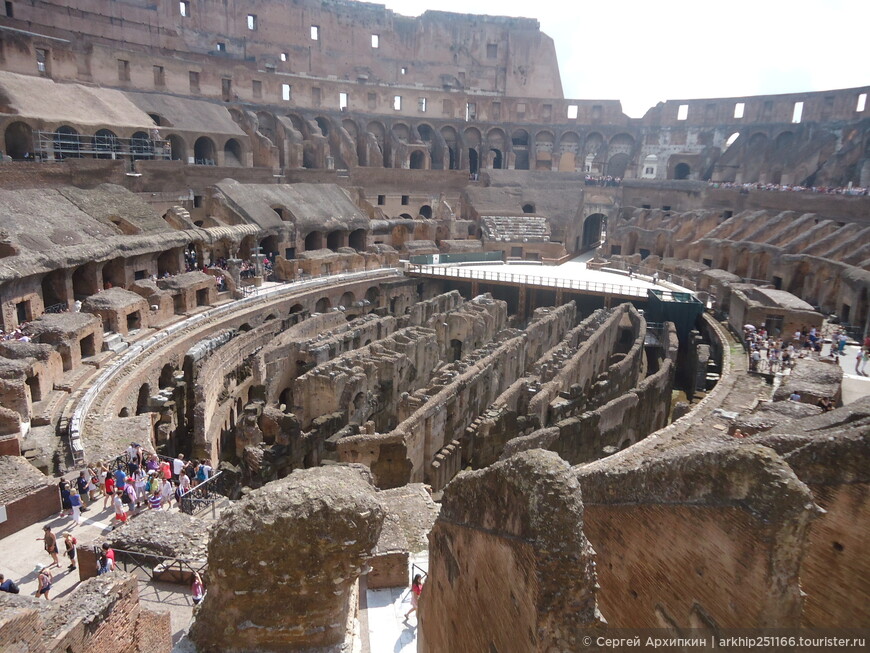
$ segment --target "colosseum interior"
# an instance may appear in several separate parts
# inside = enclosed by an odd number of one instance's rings
[[[820,92],[659,102],[641,118],[626,117],[618,100],[565,99],[553,42],[533,19],[426,12],[412,19],[375,4],[341,0],[28,0],[9,0],[0,23],[0,529],[6,578],[20,579],[21,595],[0,592],[0,650],[34,652],[417,651],[429,653],[575,652],[611,633],[717,638],[733,633],[870,633],[870,398],[860,346],[870,350],[870,86]],[[79,571],[56,581],[61,593],[48,603],[33,597],[42,524],[68,531],[57,486],[100,462],[122,470],[131,441],[166,459],[209,460],[215,474],[163,511],[144,511],[111,530],[112,506],[77,528]],[[415,573],[427,575],[417,614],[401,625]],[[117,551],[116,571],[96,576],[96,557],[104,541]],[[193,571],[205,578],[205,599],[195,606],[188,600]],[[763,329],[772,338],[760,361],[750,352]]]

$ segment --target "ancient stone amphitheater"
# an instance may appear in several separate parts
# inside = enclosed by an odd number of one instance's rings
[[[1,538],[58,511],[56,477],[120,456],[133,440],[162,455],[211,460],[223,483],[197,499],[220,515],[210,530],[206,599],[195,611],[189,637],[199,651],[320,651],[375,650],[354,624],[366,619],[365,589],[408,585],[409,555],[428,550],[429,577],[420,602],[417,650],[438,653],[579,651],[610,633],[658,632],[685,637],[870,628],[870,520],[868,512],[870,389],[824,354],[800,358],[790,370],[755,366],[746,352],[745,323],[791,342],[796,331],[844,332],[853,361],[870,329],[870,87],[797,94],[661,102],[637,120],[623,114],[619,102],[564,98],[553,43],[532,19],[427,12],[409,19],[379,5],[339,0],[274,1],[11,0],[0,23],[0,478]],[[55,617],[25,596],[0,597],[0,649],[14,651],[169,651],[168,619],[138,607],[135,581],[120,573],[84,581],[66,601],[77,606],[60,632]]]

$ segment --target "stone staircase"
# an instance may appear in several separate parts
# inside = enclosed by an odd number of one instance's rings
[[[526,216],[482,216],[482,228],[484,239],[492,241],[509,242],[546,242],[550,240],[550,228],[548,220],[544,217],[528,215]]]
[[[119,334],[115,332],[103,333],[103,351],[110,351],[117,354],[123,351],[129,347],[129,343]]]

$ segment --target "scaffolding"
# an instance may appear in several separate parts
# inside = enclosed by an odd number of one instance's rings
[[[111,133],[87,135],[63,131],[34,131],[34,160],[45,162],[60,161],[69,158],[79,158],[88,157],[104,159],[161,160],[171,160],[171,146],[168,140],[141,135],[135,135],[131,138],[120,138]]]

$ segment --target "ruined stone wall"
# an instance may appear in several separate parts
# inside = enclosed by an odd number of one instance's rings
[[[599,607],[610,627],[690,629],[799,627],[802,603],[799,575],[803,546],[811,520],[817,515],[812,495],[785,462],[770,449],[749,444],[742,446],[683,452],[647,461],[620,464],[613,458],[577,468],[585,509],[584,531],[598,554]]]
[[[866,398],[839,410],[779,426],[771,434],[760,437],[760,442],[778,451],[800,480],[808,486],[817,505],[824,510],[810,525],[800,572],[801,589],[806,594],[801,625],[812,628],[851,628],[868,621],[868,603],[858,598],[870,594],[870,570],[863,548],[870,531],[870,526],[866,517],[868,508],[868,445],[867,416],[870,406]]]
[[[461,473],[445,488],[441,512],[430,535],[429,575],[420,600],[420,628],[417,648],[424,653],[448,651],[570,651],[581,650],[583,634],[598,625],[594,554],[584,534],[584,512],[575,472],[553,453],[533,450],[479,471]]]
[[[138,584],[134,576],[119,571],[84,581],[70,595],[53,599],[50,603],[34,597],[4,593],[0,597],[0,647],[4,650],[20,650],[35,653],[88,653],[92,651],[116,651],[120,653],[168,653],[172,648],[170,617],[168,612],[155,613],[142,608],[139,602]]]
[[[538,417],[538,423],[545,426],[560,415],[560,409],[555,403],[560,392],[567,392],[574,386],[579,386],[576,391],[585,396],[593,394],[593,384],[597,382],[599,376],[606,373],[607,385],[606,396],[614,396],[633,386],[643,371],[643,344],[646,322],[630,304],[622,304],[597,328],[582,341],[578,339],[592,324],[582,324],[583,331],[575,330],[573,347],[578,347],[562,365],[552,364],[553,371],[541,369],[541,385],[529,403],[528,412]],[[630,348],[621,360],[614,362],[613,358],[619,343],[624,347],[626,343],[630,343]],[[540,367],[550,367],[545,360]]]
[[[302,428],[309,428],[313,420],[329,413],[342,412],[346,420],[360,425],[372,418],[383,428],[392,421],[400,393],[414,391],[427,382],[431,374],[440,362],[438,342],[434,331],[418,327],[410,327],[398,331],[381,340],[342,355],[301,375],[293,383],[293,411],[299,418]]]
[[[431,476],[430,466],[441,449],[451,444],[464,430],[492,401],[525,372],[529,365],[558,342],[575,322],[575,308],[573,302],[561,307],[549,310],[541,309],[525,331],[505,330],[492,342],[475,351],[472,357],[443,368],[427,387],[406,398],[399,406],[399,425],[389,433],[351,436],[338,441],[338,453],[342,461],[363,463],[371,468],[379,487],[393,487],[409,482],[429,481]],[[529,348],[535,350],[535,354],[529,356]]]
[[[212,530],[208,554],[210,581],[208,590],[189,633],[201,652],[321,650],[342,645],[346,641],[349,613],[355,609],[353,602],[356,584],[378,540],[385,512],[364,472],[344,465],[294,471],[290,476],[251,493],[227,509]]]

